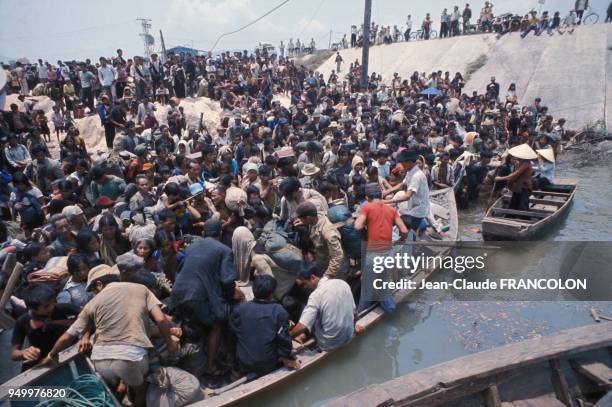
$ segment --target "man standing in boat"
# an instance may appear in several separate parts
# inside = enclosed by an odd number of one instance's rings
[[[367,227],[367,245],[361,283],[361,294],[358,311],[366,309],[374,299],[379,300],[384,310],[390,312],[396,308],[391,298],[380,298],[380,295],[375,297],[372,292],[374,275],[372,269],[372,259],[378,254],[387,256],[391,254],[393,235],[393,227],[398,226],[401,241],[405,239],[408,232],[407,228],[396,209],[382,201],[382,192],[378,183],[368,183],[365,188],[366,197],[368,202],[362,206],[354,226],[356,230],[362,230]]]

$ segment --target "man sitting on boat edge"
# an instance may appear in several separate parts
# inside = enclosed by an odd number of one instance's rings
[[[362,327],[355,324],[355,303],[349,285],[342,279],[333,279],[323,276],[324,270],[317,262],[305,263],[297,274],[297,284],[312,290],[299,321],[290,331],[290,335],[298,340],[303,339],[301,335],[308,331],[313,334],[319,347],[324,351],[330,351],[349,343],[355,334],[362,331]]]

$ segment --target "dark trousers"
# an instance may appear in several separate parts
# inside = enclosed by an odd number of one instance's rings
[[[442,22],[440,28],[440,38],[443,38],[448,36],[448,23],[444,22]]]
[[[109,150],[112,149],[116,131],[115,127],[112,123],[108,123],[104,125],[105,137],[107,147]]]
[[[82,103],[86,105],[90,110],[90,112],[94,112],[94,101],[93,92],[91,87],[83,87],[82,90]]]
[[[124,90],[126,83],[124,82],[116,82],[115,86],[116,88],[116,95],[117,99],[119,99],[123,98]]]
[[[356,34],[351,34],[351,47],[356,47],[357,43],[357,41]]]
[[[510,203],[509,209],[525,211],[529,211],[529,197],[532,191],[526,190],[519,192],[513,192]]]
[[[579,20],[578,21],[578,25],[580,25],[582,21],[583,13],[584,15],[584,10],[576,10],[576,14]]]
[[[458,36],[459,34],[459,23],[457,19],[456,21],[452,21],[450,27],[450,35],[453,36]]]
[[[411,29],[407,29],[404,33],[404,35],[405,41],[409,41],[410,37]]]

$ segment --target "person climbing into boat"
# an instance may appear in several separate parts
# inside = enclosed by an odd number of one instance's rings
[[[81,308],[68,303],[57,304],[55,290],[43,283],[29,285],[22,290],[21,295],[25,302],[28,311],[16,320],[12,338],[11,359],[22,361],[22,371],[28,370],[46,357],[55,343],[76,319]],[[29,346],[24,348],[26,338]]]
[[[319,215],[315,203],[308,201],[300,203],[295,211],[297,219],[293,223],[293,227],[307,226],[309,229],[309,239],[314,249],[314,257],[325,269],[325,276],[329,278],[340,278],[345,279],[348,273],[349,264],[348,259],[345,255],[342,245],[340,232],[335,228],[327,216]]]
[[[536,159],[537,155],[526,143],[509,149],[508,153],[517,159],[518,163],[513,172],[506,176],[496,176],[494,182],[509,181],[508,187],[512,193],[509,209],[525,211],[529,211],[529,197],[532,191],[532,171],[531,160]]]
[[[148,350],[153,347],[149,334],[150,318],[154,321],[157,328],[165,340],[166,345],[171,354],[178,351],[178,343],[171,337],[176,332],[169,320],[160,309],[160,301],[143,285],[134,283],[120,282],[119,271],[107,265],[99,265],[90,270],[87,281],[87,290],[96,293],[93,299],[85,305],[72,326],[59,338],[42,363],[46,364],[57,360],[59,352],[67,348],[79,338],[95,329],[96,337],[91,356],[96,370],[110,387],[119,394],[123,394],[126,385],[130,401],[137,406],[145,405],[146,376],[149,370]],[[82,339],[78,349],[85,349],[91,346],[88,341]]]
[[[221,224],[219,220],[210,219],[204,223],[204,232],[205,238],[194,243],[187,249],[186,256],[181,269],[177,274],[176,280],[171,293],[171,308],[178,314],[195,322],[198,327],[203,327],[208,331],[207,342],[207,361],[204,372],[211,376],[220,376],[222,373],[215,364],[223,327],[230,314],[230,304],[234,298],[244,298],[242,292],[235,287],[236,274],[231,249],[220,242],[221,234]]]
[[[487,176],[489,169],[488,165],[490,162],[492,156],[491,152],[482,150],[480,153],[480,160],[472,163],[466,167],[466,175],[468,190],[468,196],[469,200],[474,201],[477,199],[481,188]]]
[[[303,263],[297,274],[297,283],[306,288],[312,290],[298,323],[290,331],[291,337],[303,342],[305,332],[311,333],[317,341],[317,345],[324,351],[330,351],[340,347],[350,342],[354,335],[362,330],[361,326],[355,324],[355,304],[350,287],[343,279],[330,279],[324,275],[324,269],[317,262]]]

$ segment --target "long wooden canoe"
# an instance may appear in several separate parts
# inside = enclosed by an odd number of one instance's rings
[[[319,363],[331,353],[318,350],[313,340],[296,349],[296,353],[303,366],[298,370],[280,369],[256,380],[248,382],[244,378],[215,391],[215,394],[203,401],[193,404],[193,406],[223,406],[247,399],[286,380]],[[41,366],[33,368],[15,377],[2,385],[5,389],[11,386],[68,386],[76,376],[76,374],[95,373],[92,363],[86,356],[77,352],[76,345],[60,353],[60,364],[56,366]],[[443,190],[431,191],[430,196],[434,218],[445,230],[445,241],[450,242],[457,241],[458,231],[458,218],[453,189],[448,188]],[[359,322],[366,330],[370,328],[386,314],[379,305],[365,310],[360,316]],[[417,290],[398,290],[392,295],[395,302],[402,302]],[[421,281],[431,276],[431,270],[421,270],[412,276],[418,287]],[[450,250],[448,244],[438,249],[445,252]],[[0,392],[0,402],[7,395]]]
[[[553,335],[502,346],[449,361],[405,375],[381,384],[374,384],[329,402],[326,407],[381,407],[394,406],[411,407],[459,406],[506,407],[559,407],[568,406],[605,405],[607,396],[612,403],[612,396],[605,395],[612,390],[612,321],[566,330]]]
[[[225,406],[248,399],[261,392],[269,389],[278,384],[283,383],[302,372],[319,364],[332,353],[319,350],[313,342],[311,345],[300,349],[297,355],[302,367],[298,370],[291,370],[287,368],[281,368],[267,375],[249,382],[243,379],[216,390],[215,394],[208,398],[192,405],[200,407],[214,407]],[[444,239],[450,242],[456,242],[458,234],[458,219],[453,188],[444,189],[430,192],[430,198],[433,214],[437,221],[441,222],[446,230]],[[375,306],[360,315],[359,324],[364,327],[366,331],[371,328],[382,319],[385,313],[380,306]],[[405,290],[394,291],[393,298],[396,303],[406,300],[409,296],[418,290]],[[413,274],[412,278],[419,286],[421,281],[431,276],[432,270],[421,270]],[[450,250],[446,244],[444,251]]]
[[[569,212],[577,189],[577,181],[567,179],[556,179],[552,187],[542,190],[533,191],[529,199],[530,203],[528,211],[513,210],[508,208],[511,197],[509,194],[503,194],[488,210],[482,222],[482,232],[484,240],[530,240],[540,236],[551,226],[555,224]]]
[[[96,374],[103,385],[110,399],[116,407],[120,407],[121,405],[99,375],[96,372],[92,361],[84,354],[77,351],[77,344],[59,353],[59,364],[55,365],[39,366],[34,367],[14,377],[0,386],[0,405],[5,406],[36,407],[40,401],[27,401],[5,402],[8,395],[8,388],[19,388],[25,386],[30,386],[51,387],[55,386],[62,387],[67,387],[78,377],[85,374]]]

